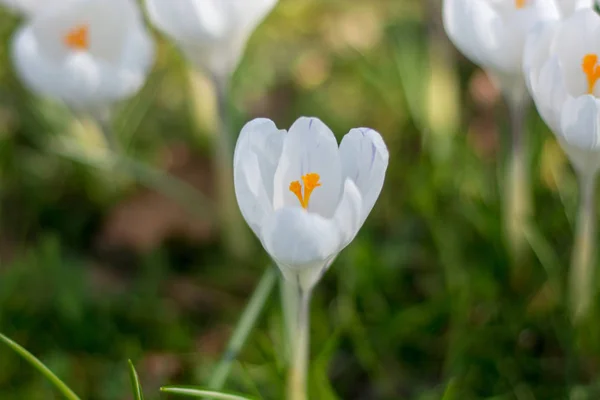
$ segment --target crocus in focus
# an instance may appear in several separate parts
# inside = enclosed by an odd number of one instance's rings
[[[41,95],[61,100],[74,109],[94,112],[107,107],[112,103],[135,94],[144,83],[154,60],[154,45],[143,22],[142,16],[134,0],[73,0],[34,14],[16,34],[12,43],[12,58],[18,74],[31,90]]]
[[[355,236],[370,212],[381,191],[388,162],[388,151],[381,137],[376,131],[365,128],[352,129],[343,139],[339,147],[331,130],[320,119],[303,117],[297,120],[288,131],[278,129],[272,121],[265,119],[257,119],[250,122],[242,129],[234,154],[234,176],[236,194],[242,214],[267,251],[275,261],[287,279],[297,282],[303,290],[310,290],[336,256]]]
[[[234,180],[236,196],[243,216],[283,274],[300,295],[292,349],[293,353],[288,384],[288,400],[306,400],[306,373],[308,365],[308,345],[309,303],[311,291],[339,253],[352,241],[373,207],[381,191],[388,163],[388,150],[378,132],[367,128],[352,129],[343,139],[339,146],[331,130],[319,119],[301,117],[293,124],[288,132],[279,129],[269,119],[256,119],[246,124],[239,137],[234,154]]]

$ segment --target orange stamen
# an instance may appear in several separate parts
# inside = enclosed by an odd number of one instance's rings
[[[89,25],[80,25],[75,27],[66,34],[64,38],[64,43],[69,47],[74,50],[87,50],[89,47]]]
[[[526,3],[526,0],[515,0],[515,6],[517,9],[521,9],[521,8],[525,7]]]
[[[582,68],[583,72],[586,74],[588,86],[587,94],[593,94],[594,88],[596,83],[600,78],[600,67],[598,64],[598,56],[595,54],[588,54],[583,57]]]
[[[305,209],[307,209],[311,195],[314,189],[321,186],[320,181],[319,183],[320,178],[319,174],[315,173],[308,173],[301,177],[304,187],[304,195],[302,192],[302,186],[299,181],[292,181],[289,186],[289,190],[296,195],[301,205]]]

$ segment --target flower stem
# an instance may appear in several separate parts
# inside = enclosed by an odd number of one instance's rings
[[[309,355],[309,338],[310,312],[310,303],[311,291],[304,291],[298,288],[300,292],[299,296],[296,331],[295,332],[292,350],[292,360],[289,371],[288,380],[288,400],[308,400],[307,389],[307,379]]]
[[[505,229],[506,239],[512,257],[516,264],[520,263],[525,251],[526,241],[526,227],[531,211],[531,194],[529,180],[529,172],[525,131],[526,106],[524,101],[509,97],[508,102],[512,141],[510,151],[507,174],[507,183],[505,189]]]
[[[570,276],[570,295],[572,318],[576,322],[586,315],[592,302],[594,284],[595,248],[595,236],[596,216],[594,204],[594,197],[596,186],[596,175],[595,174],[580,174],[580,202],[578,214],[577,228],[571,261]]]
[[[219,210],[219,217],[225,245],[229,253],[241,260],[249,254],[251,246],[250,240],[236,202],[233,180],[233,167],[234,137],[229,110],[228,93],[228,79],[213,77],[213,81],[216,88],[219,131],[215,138],[216,142],[214,161]]]
[[[299,304],[300,300],[300,293],[296,284],[281,276],[280,277],[280,291],[281,303],[284,325],[284,332],[287,360],[291,359],[293,352],[294,339],[297,329]]]

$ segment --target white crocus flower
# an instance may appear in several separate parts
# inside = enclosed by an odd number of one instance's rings
[[[150,36],[144,25],[142,16],[134,0],[72,0],[65,4],[35,14],[15,35],[12,45],[12,57],[18,74],[29,88],[38,94],[62,100],[72,108],[86,110],[103,109],[113,102],[127,97],[137,92],[144,83],[154,59],[154,46]]]
[[[594,196],[596,189],[596,178],[600,164],[600,18],[593,9],[581,9],[562,22],[542,24],[532,32],[525,50],[524,68],[529,88],[540,115],[555,134],[571,161],[580,179],[580,200],[579,215],[570,271],[570,295],[572,316],[576,321],[587,315],[595,295],[594,287],[596,234],[595,225],[596,218]]]
[[[238,64],[250,35],[258,25],[274,7],[278,0],[145,0],[150,19],[157,28],[174,40],[192,62],[198,66],[205,69],[214,76],[225,79],[234,71]]]
[[[236,146],[234,158],[234,179],[236,195],[242,214],[267,251],[278,265],[286,279],[298,283],[303,290],[310,290],[329,266],[336,256],[355,236],[373,207],[381,191],[388,162],[388,150],[378,132],[367,128],[352,129],[343,139],[339,147],[331,130],[319,119],[302,117],[293,124],[289,131],[279,130],[270,119],[256,119],[248,123],[242,130]]]
[[[562,22],[542,24],[530,35],[525,53],[524,67],[531,94],[541,116],[558,138],[576,169],[581,173],[595,173],[600,165],[600,85],[598,81],[600,77],[600,18],[592,9],[582,9]]]
[[[443,9],[444,26],[449,37],[455,45],[464,55],[484,69],[500,83],[502,89],[509,98],[521,99],[526,92],[522,69],[522,56],[527,34],[540,21],[559,18],[559,14],[556,5],[553,0],[444,0]],[[560,2],[573,3],[573,1],[556,0]]]

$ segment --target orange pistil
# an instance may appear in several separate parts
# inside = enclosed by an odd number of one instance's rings
[[[515,2],[515,6],[517,9],[521,9],[521,8],[525,7],[526,3],[526,0],[514,0]]]
[[[289,186],[289,190],[296,195],[301,205],[305,209],[307,209],[311,195],[314,189],[321,186],[320,181],[319,183],[320,178],[319,174],[315,173],[309,173],[301,177],[304,187],[304,195],[302,192],[302,186],[299,181],[292,181]]]
[[[89,25],[79,25],[70,30],[64,37],[64,43],[69,47],[74,50],[89,50]]]
[[[588,54],[583,57],[582,68],[583,72],[586,74],[588,86],[587,94],[593,94],[594,88],[596,83],[600,78],[600,67],[598,64],[598,56],[595,54]]]

